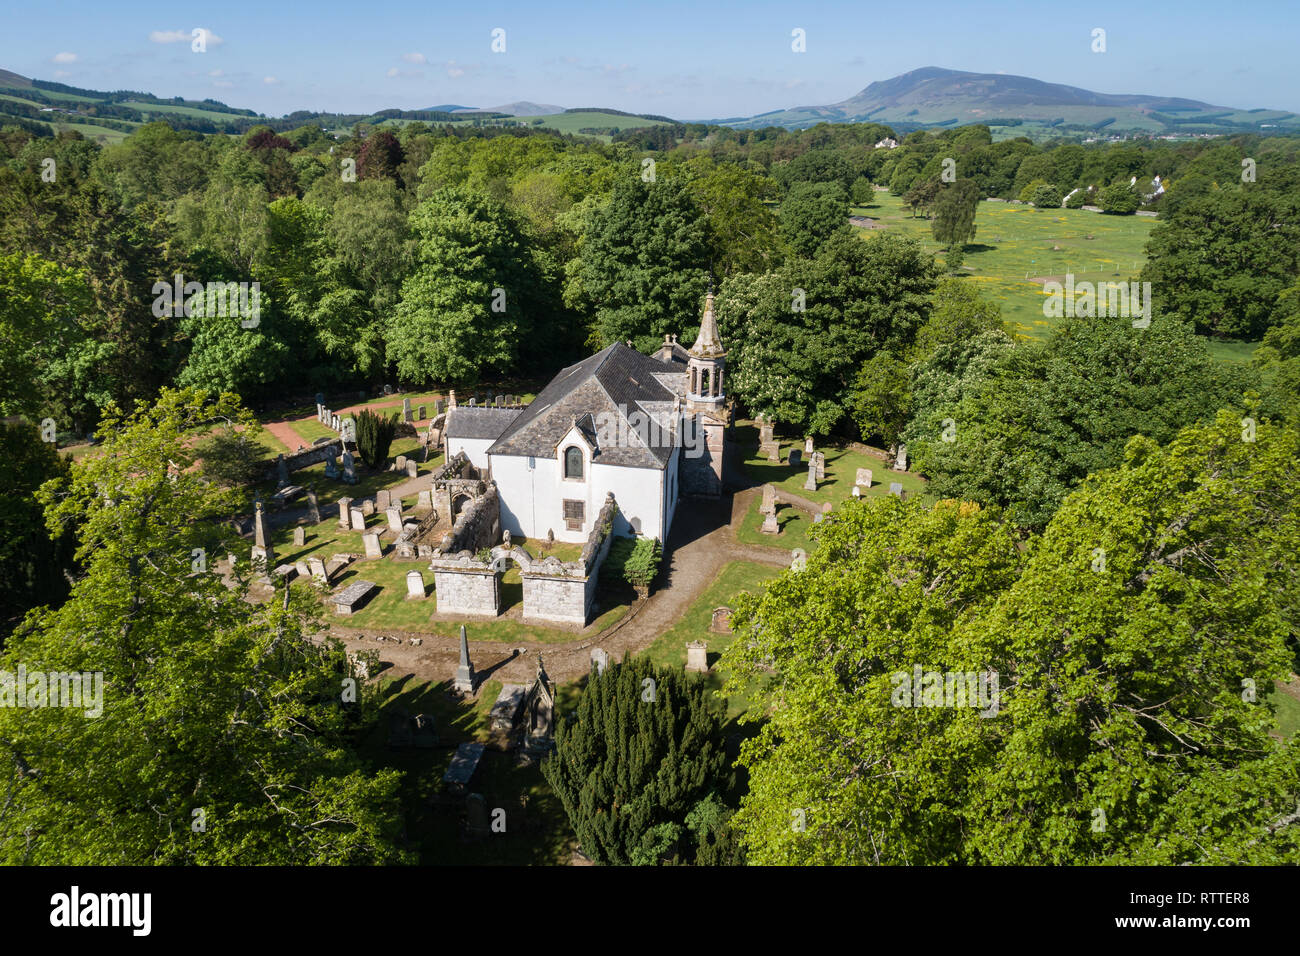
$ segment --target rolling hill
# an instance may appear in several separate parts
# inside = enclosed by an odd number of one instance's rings
[[[1052,131],[1165,134],[1226,133],[1275,129],[1286,131],[1300,131],[1300,117],[1288,111],[1223,107],[1189,99],[1137,94],[1107,94],[1021,76],[965,72],[927,66],[886,80],[874,82],[850,98],[824,106],[802,106],[748,117],[714,121],[721,125],[743,128],[774,126],[802,128],[821,122],[874,122],[891,125],[900,131],[977,123]]]

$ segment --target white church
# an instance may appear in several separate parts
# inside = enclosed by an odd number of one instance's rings
[[[710,291],[696,342],[688,351],[670,335],[651,357],[623,344],[615,344],[560,372],[527,407],[461,406],[451,394],[444,434],[448,460],[462,450],[484,477],[497,483],[502,529],[535,540],[553,533],[556,541],[585,542],[608,492],[613,493],[621,513],[616,533],[650,536],[666,542],[678,503],[682,496],[720,498],[731,423],[731,409],[724,390],[725,352],[720,341]]]

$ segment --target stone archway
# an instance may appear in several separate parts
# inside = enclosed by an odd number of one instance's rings
[[[469,503],[472,499],[470,495],[465,493],[460,493],[453,496],[451,500],[450,511],[450,520],[454,524],[465,505]]]

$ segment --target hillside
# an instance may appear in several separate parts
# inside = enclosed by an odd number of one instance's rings
[[[344,136],[357,124],[401,126],[413,122],[456,125],[503,125],[530,126],[608,140],[615,131],[669,123],[668,118],[639,116],[614,110],[568,110],[559,106],[520,101],[489,109],[448,104],[426,110],[384,109],[367,115],[297,111],[282,117],[268,117],[248,109],[235,108],[216,100],[193,101],[178,97],[166,99],[138,91],[94,91],[26,77],[0,69],[0,126],[17,125],[45,135],[70,128],[100,143],[119,142],[144,123],[163,121],[178,129],[208,134],[241,135],[254,126],[267,125],[279,133],[313,123]]]
[[[716,121],[723,125],[744,128],[771,126],[802,128],[821,122],[879,122],[901,130],[982,123],[994,126],[1022,127],[1016,135],[1096,132],[1166,134],[1229,133],[1275,129],[1282,131],[1300,130],[1300,117],[1289,111],[1224,107],[1184,98],[1134,94],[1107,94],[1021,76],[964,72],[927,66],[886,80],[874,82],[850,98],[824,106],[801,106],[748,117]]]

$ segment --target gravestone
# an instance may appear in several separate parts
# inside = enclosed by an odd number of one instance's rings
[[[775,512],[767,514],[759,532],[766,534],[775,534],[779,533],[779,526],[776,517]]]
[[[489,712],[490,727],[494,732],[509,733],[514,729],[528,689],[524,684],[505,684]]]
[[[804,454],[811,456],[814,452],[814,440],[812,436],[808,436],[805,440],[804,449]]]
[[[468,796],[466,800],[467,816],[467,828],[470,834],[475,835],[487,834],[491,831],[490,817],[486,799],[482,794],[474,793]]]
[[[313,526],[321,523],[321,518],[318,500],[314,490],[309,488],[306,493],[308,508],[308,520]]]
[[[333,480],[338,480],[340,473],[335,455],[331,453],[325,464],[324,474],[326,478]]]
[[[335,604],[335,614],[349,615],[362,606],[377,587],[373,582],[365,581],[356,581],[331,598]]]
[[[894,466],[894,469],[900,471],[907,471],[907,446],[904,444],[900,444],[897,449]]]
[[[408,478],[414,478],[418,477],[418,463],[412,458],[408,458],[406,465],[406,473]]]
[[[861,486],[855,484],[852,489],[851,493],[853,497],[857,498],[861,498]]]
[[[412,744],[417,748],[430,749],[436,747],[439,741],[433,716],[429,714],[417,714],[413,721],[414,729]]]
[[[417,507],[422,508],[432,508],[432,494],[430,489],[420,490],[417,497]]]
[[[394,470],[401,472],[406,470],[407,457],[404,455],[400,455],[395,458]]]
[[[789,453],[788,462],[791,467],[799,467],[802,462],[802,453],[800,449],[794,446]]]
[[[822,513],[829,514],[833,510],[831,502],[824,502],[822,506]]]
[[[337,432],[340,430],[340,415],[333,413],[331,414],[330,425],[331,429]]]
[[[424,581],[420,571],[416,570],[412,570],[407,573],[406,580],[408,592],[407,599],[411,599],[422,600],[426,597]]]
[[[469,407],[475,407],[477,403],[476,398],[471,397],[468,402]]]
[[[412,406],[409,397],[404,397],[402,407],[402,421],[408,423],[414,421]]]
[[[379,532],[368,532],[363,535],[363,542],[365,549],[365,558],[368,560],[375,560],[382,557],[382,546],[380,542]]]
[[[340,437],[346,443],[350,443],[355,444],[356,440],[355,430],[356,426],[354,417],[341,420]]]
[[[364,517],[369,517],[375,514],[376,510],[373,499],[362,499],[361,506]]]
[[[460,661],[455,673],[453,683],[454,689],[462,693],[470,694],[474,693],[475,679],[475,673],[470,660],[466,627],[462,624],[459,631],[460,643]]]
[[[870,488],[872,484],[873,476],[872,468],[857,468],[856,473],[855,485]]]
[[[824,515],[821,513],[816,513],[814,516],[814,524],[821,523],[824,519]]]
[[[392,394],[393,392],[392,386],[385,384],[383,387],[383,394],[387,396]]]
[[[305,578],[311,575],[310,567],[307,561],[300,559],[295,562],[295,568],[299,576]]]
[[[343,471],[342,480],[346,483],[352,484],[357,481],[353,457],[351,453],[345,450],[342,456],[342,461]]]
[[[709,670],[707,659],[707,644],[702,641],[694,641],[686,643],[687,655],[687,661],[684,669],[688,672],[704,673]]]
[[[506,402],[507,406],[514,406],[517,402],[517,396],[509,393],[506,397]]]
[[[825,481],[825,456],[824,452],[813,452],[812,459],[816,469],[816,479],[819,481]]]
[[[425,421],[427,418],[426,410],[427,411],[426,405],[422,404],[418,406],[417,415],[417,421]]]
[[[815,462],[809,461],[807,477],[803,486],[804,490],[813,491],[817,491],[816,474],[816,469]]]
[[[722,633],[729,633],[733,630],[731,622],[732,609],[725,606],[715,608],[711,616],[710,630]]]
[[[891,482],[888,494],[897,496],[901,498],[903,494],[903,488],[900,482]]]
[[[391,491],[384,489],[377,492],[375,502],[377,510],[385,511],[391,506]]]
[[[324,561],[318,557],[313,557],[307,558],[307,565],[310,575],[317,580],[323,583],[328,583],[328,577]]]
[[[773,514],[776,509],[776,499],[775,488],[771,483],[763,485],[762,497],[759,512],[764,515]]]
[[[604,673],[609,663],[609,656],[607,652],[600,648],[592,648],[590,655],[591,666],[595,667],[598,675]]]
[[[767,445],[767,461],[773,463],[779,463],[781,459],[780,456],[780,443],[773,441]]]
[[[351,531],[364,531],[366,526],[366,516],[362,508],[354,506],[350,509],[351,523]]]
[[[305,546],[306,533],[304,526],[295,526],[293,533],[293,543],[295,547],[300,547]]]
[[[774,441],[773,423],[766,419],[760,419],[760,444],[766,445]]]
[[[505,403],[505,396],[500,394],[495,396],[495,407],[504,407]]]
[[[254,566],[259,568],[259,577],[265,578],[269,569],[274,565],[275,557],[274,549],[271,543],[264,509],[262,503],[258,502],[256,506],[253,524],[254,528],[254,545],[252,549],[251,556]]]
[[[286,487],[289,483],[289,474],[287,464],[283,454],[280,454],[277,459],[277,488],[281,488]]]
[[[393,532],[395,537],[400,536],[403,530],[402,521],[402,514],[400,508],[390,508],[385,511],[389,529]]]
[[[351,530],[351,511],[350,511],[352,499],[347,497],[341,497],[338,502],[338,513],[339,511],[338,525],[341,530]]]
[[[435,417],[442,414],[445,410],[446,404],[444,399],[438,398],[435,402]]]

